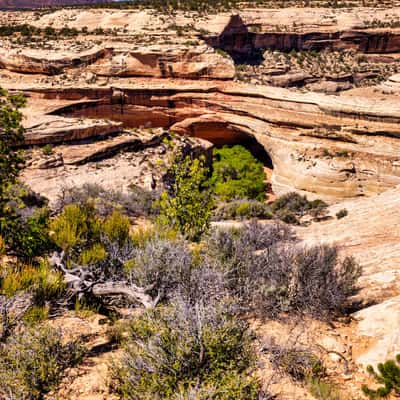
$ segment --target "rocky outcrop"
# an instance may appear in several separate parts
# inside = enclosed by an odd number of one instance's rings
[[[0,0],[0,9],[12,10],[17,9],[31,9],[47,7],[54,7],[72,5],[81,5],[101,3],[107,2],[109,0]]]
[[[195,47],[158,45],[160,46],[141,47],[135,50],[119,47],[115,48],[95,46],[88,50],[77,53],[26,49],[22,50],[15,50],[0,49],[0,67],[15,72],[53,75],[62,73],[72,69],[76,69],[83,66],[85,70],[100,76],[175,78],[195,79],[199,78],[212,79],[232,79],[235,74],[235,68],[232,60],[219,54],[211,48],[205,45]]]
[[[29,73],[48,74],[50,75],[62,73],[66,68],[77,67],[83,64],[87,65],[92,63],[105,54],[105,50],[95,45],[92,49],[78,53],[61,54],[56,52],[52,52],[39,50],[14,50],[0,49],[0,67],[12,71],[24,73]]]
[[[223,30],[217,34],[205,36],[207,43],[213,47],[222,49],[228,53],[238,62],[257,62],[261,60],[262,52],[266,49],[286,52],[293,51],[320,51],[325,49],[338,50],[352,49],[364,53],[394,53],[400,51],[400,31],[395,29],[370,29],[364,26],[347,26],[343,27],[332,25],[327,28],[323,26],[301,26],[301,19],[296,18],[296,22],[300,20],[298,29],[296,25],[283,25],[276,26],[268,20],[261,17],[255,22],[246,17],[246,13],[232,16]]]
[[[115,122],[109,120],[81,119],[42,116],[38,121],[30,125],[26,126],[25,143],[28,145],[52,144],[85,139],[113,134],[121,132],[121,123]]]
[[[400,110],[398,102],[389,100],[376,101],[353,96],[342,97],[311,93],[301,94],[286,89],[229,83],[184,81],[138,80],[125,84],[115,85],[112,89],[87,85],[79,88],[52,87],[31,89],[26,88],[26,92],[30,97],[27,114],[36,115],[39,121],[46,104],[53,111],[45,116],[45,123],[27,127],[26,138],[27,143],[54,143],[92,137],[117,131],[120,127],[115,123],[95,122],[105,118],[120,123],[125,127],[159,127],[187,135],[202,138],[218,144],[231,143],[244,143],[251,139],[256,139],[270,156],[274,169],[272,180],[273,189],[278,194],[295,189],[311,196],[321,197],[328,200],[358,196],[366,196],[384,191],[400,183]]]

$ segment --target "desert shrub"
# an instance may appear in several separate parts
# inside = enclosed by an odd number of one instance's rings
[[[298,224],[298,219],[306,214],[310,214],[314,217],[320,217],[326,210],[327,204],[319,199],[309,201],[306,196],[302,196],[295,192],[291,192],[277,198],[271,205],[271,209],[275,216],[287,223],[292,224]]]
[[[315,378],[324,376],[324,368],[321,359],[309,349],[293,347],[294,348],[289,348],[278,346],[274,346],[270,351],[270,360],[275,368],[291,376],[295,381],[304,381]]]
[[[48,208],[30,209],[29,210],[25,207],[21,207],[18,211],[19,212],[27,211],[27,215],[19,215],[7,224],[3,231],[7,240],[7,244],[11,252],[20,258],[26,260],[30,260],[37,256],[41,255],[46,252],[51,248],[51,242],[48,235],[49,217],[49,212]]]
[[[137,321],[131,332],[131,338],[124,347],[124,353],[120,361],[113,364],[112,373],[115,388],[123,399],[166,399],[187,398],[188,393],[195,391],[209,394],[203,398],[224,399],[257,399],[260,388],[259,382],[250,375],[250,370],[254,365],[254,356],[252,351],[251,338],[247,323],[232,317],[226,310],[226,304],[191,305],[177,300],[173,306],[156,310],[146,314]]]
[[[318,377],[310,378],[307,384],[308,391],[317,399],[324,400],[343,400],[343,396],[337,386],[331,382],[327,380],[321,379]]]
[[[1,280],[1,293],[6,296],[9,297],[16,295],[19,291],[28,291],[33,294],[33,299],[35,304],[40,306],[44,305],[46,301],[51,301],[56,299],[63,294],[65,287],[64,280],[62,274],[54,271],[50,267],[47,262],[42,261],[39,266],[26,265],[22,264],[17,264],[7,268],[3,273]]]
[[[107,217],[104,221],[101,228],[102,232],[107,236],[110,241],[115,242],[122,246],[129,240],[130,223],[129,219],[118,211],[114,210],[112,214]]]
[[[283,312],[308,313],[320,319],[339,312],[343,312],[350,296],[354,293],[361,270],[352,258],[346,258],[342,261],[338,259],[336,248],[328,246],[303,247],[297,243],[292,231],[282,224],[267,224],[263,225],[254,222],[241,229],[228,231],[215,230],[208,239],[206,248],[211,263],[225,275],[231,295],[238,299],[244,310],[250,310],[260,315],[275,316]]]
[[[377,367],[378,371],[377,373],[372,366],[368,366],[367,371],[375,378],[376,382],[382,385],[382,386],[375,390],[368,388],[366,385],[362,386],[362,390],[365,395],[370,399],[376,399],[387,398],[393,392],[396,396],[400,395],[400,368],[398,364],[400,364],[400,355],[396,355],[396,361],[392,360],[389,360],[384,363],[379,363]]]
[[[80,206],[73,204],[66,206],[60,215],[53,219],[50,226],[52,239],[56,245],[66,252],[72,261],[79,261],[84,264],[89,264],[98,261],[104,261],[109,254],[111,256],[130,243],[130,222],[128,218],[116,210],[106,217],[102,217],[97,214],[95,208],[88,202],[85,206]]]
[[[219,271],[215,271],[200,258],[189,248],[188,243],[180,239],[173,240],[154,237],[141,247],[136,248],[133,252],[133,256],[132,260],[129,264],[128,276],[130,281],[141,287],[146,287],[151,286],[152,290],[148,292],[154,297],[158,296],[161,300],[170,299],[178,295],[189,302],[198,301],[202,299],[206,299],[211,300],[222,297],[226,294],[224,280],[222,275]]]
[[[4,399],[37,400],[43,399],[43,395],[55,388],[61,379],[65,369],[75,365],[79,362],[83,354],[83,347],[77,342],[71,342],[67,344],[62,343],[61,333],[48,327],[43,326],[25,330],[20,334],[10,336],[5,344],[0,347],[0,397]]]
[[[338,211],[336,214],[337,219],[341,219],[347,216],[348,215],[348,211],[345,209],[341,209],[343,210]]]
[[[300,310],[304,310],[315,316],[320,316],[337,312],[343,312],[348,303],[348,298],[355,293],[357,281],[361,274],[361,270],[359,266],[352,257],[347,257],[343,260],[338,260],[338,253],[336,248],[326,245],[321,246],[305,247],[298,248],[294,258],[294,265],[289,286],[290,290],[289,296],[290,308]]]
[[[66,252],[71,253],[82,247],[87,245],[92,242],[98,240],[100,232],[100,222],[95,215],[94,208],[89,205],[80,206],[72,204],[65,207],[60,215],[51,222],[50,228],[52,233],[51,237],[55,244]]]
[[[269,206],[263,202],[255,200],[244,200],[238,200],[227,203],[223,203],[217,206],[217,207],[213,212],[212,220],[240,219],[238,220],[254,218],[263,219],[268,219],[272,218],[271,210]]]
[[[6,245],[4,240],[0,234],[0,256],[4,255],[6,251]]]
[[[50,144],[48,144],[44,146],[43,145],[42,150],[43,154],[47,156],[52,154],[53,152],[53,146]]]
[[[169,182],[169,190],[163,193],[158,204],[160,214],[158,220],[161,225],[172,227],[187,237],[192,240],[198,240],[203,233],[208,229],[210,221],[213,203],[211,194],[206,186],[207,174],[207,169],[205,166],[205,160],[203,157],[197,158],[188,155],[184,156],[182,152],[177,152],[174,157],[167,173]]]
[[[23,322],[28,325],[32,326],[47,319],[49,315],[49,311],[48,307],[44,306],[33,306],[24,314],[23,318]]]
[[[257,160],[247,149],[240,145],[236,145],[232,147],[225,146],[221,148],[214,148],[213,153],[214,160],[212,165],[213,171],[210,181],[214,186],[216,195],[222,200],[226,201],[238,199],[256,199],[260,201],[264,200],[266,187],[265,182],[265,176],[262,163]]]
[[[115,210],[119,210],[124,214],[131,217],[138,216],[147,216],[153,214],[153,203],[158,197],[158,193],[153,192],[149,192],[135,185],[129,186],[129,192],[125,193],[119,191],[107,190],[96,184],[84,184],[83,186],[75,187],[63,188],[62,192],[57,200],[56,209],[60,211],[66,206],[71,204],[81,206],[89,203],[93,205],[98,215],[104,217],[111,214]]]

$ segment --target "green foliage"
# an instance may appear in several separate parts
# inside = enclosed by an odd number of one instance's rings
[[[110,216],[105,219],[101,229],[108,237],[111,241],[116,242],[121,246],[129,239],[130,223],[129,219],[124,216],[118,211],[114,210]]]
[[[161,225],[172,227],[187,237],[192,240],[198,240],[203,233],[208,229],[210,221],[213,202],[211,194],[206,186],[207,174],[207,170],[204,158],[192,158],[189,156],[183,156],[181,152],[175,155],[175,156],[168,172],[173,181],[169,192],[164,192],[161,196],[159,203],[160,214],[158,220]]]
[[[240,220],[247,219],[255,218],[260,219],[270,219],[273,217],[270,206],[262,202],[255,200],[238,200],[227,203],[224,203],[217,206],[217,207],[213,212],[213,219],[217,221],[219,220],[236,219]]]
[[[65,285],[62,273],[54,272],[46,262],[42,262],[39,266],[26,265],[20,264],[10,267],[4,271],[1,281],[1,294],[10,297],[21,291],[28,291],[33,293],[35,304],[43,306],[46,301],[53,300],[61,295],[65,289]]]
[[[400,368],[398,364],[400,364],[400,354],[396,356],[396,361],[393,360],[389,360],[384,363],[380,363],[377,367],[378,371],[377,373],[372,366],[368,366],[367,370],[375,379],[378,383],[383,385],[375,390],[368,388],[366,385],[362,386],[362,390],[366,396],[370,399],[378,399],[385,398],[393,392],[396,396],[400,395]]]
[[[256,199],[261,201],[265,199],[265,193],[266,187],[265,180],[265,176],[262,163],[255,159],[247,149],[240,145],[236,145],[232,147],[225,146],[221,148],[217,148],[213,150],[214,159],[213,164],[213,173],[211,178],[211,182],[214,186],[216,195],[222,200],[227,201],[237,199]]]
[[[347,209],[343,209],[339,211],[336,214],[337,219],[341,219],[347,216],[348,214],[348,213]]]
[[[325,212],[327,207],[326,203],[319,199],[309,201],[306,196],[302,196],[295,192],[291,192],[278,197],[271,205],[271,209],[275,216],[287,223],[292,224],[298,224],[299,220],[297,219],[307,214],[309,214],[315,217],[322,216]]]
[[[20,95],[10,95],[0,87],[0,235],[4,239],[6,248],[13,252],[17,256],[30,259],[46,250],[48,246],[47,230],[48,214],[46,209],[33,212],[26,202],[32,200],[32,196],[27,189],[18,184],[18,175],[24,165],[23,154],[17,149],[23,142],[22,114],[19,109],[25,105],[25,98]]]
[[[49,314],[48,315],[49,310],[48,307],[44,306],[33,306],[26,312],[23,318],[23,320],[27,325],[31,325],[32,326],[47,319]]]
[[[343,396],[337,387],[332,383],[328,381],[321,379],[318,377],[311,377],[308,382],[307,387],[310,392],[316,399],[323,400],[343,400]]]
[[[77,262],[83,265],[87,265],[98,264],[106,261],[109,254],[106,247],[110,245],[115,245],[121,249],[130,239],[130,222],[128,218],[116,210],[106,217],[102,217],[97,214],[93,205],[88,202],[84,206],[80,206],[73,204],[66,206],[60,215],[53,219],[50,226],[51,232],[51,237],[55,244],[66,252],[67,256],[67,260]]]
[[[83,354],[83,348],[76,342],[71,342],[67,344],[62,343],[61,333],[48,327],[43,326],[25,330],[21,333],[10,337],[7,341],[0,349],[0,397],[27,400],[39,400],[43,399],[43,395],[56,387],[62,377],[64,370],[77,364],[80,360]]]
[[[244,399],[257,399],[260,388],[259,382],[250,376],[249,372],[254,363],[250,337],[247,324],[209,306],[179,304],[174,306],[157,310],[144,315],[131,327],[130,338],[124,347],[124,354],[121,360],[113,365],[112,372],[115,387],[123,399],[165,399],[188,398],[190,393],[202,393],[202,396],[192,396],[197,398],[225,400]]]
[[[52,235],[51,236],[55,244],[68,253],[77,248],[82,246],[91,240],[99,237],[100,224],[94,213],[94,208],[90,206],[85,206],[81,207],[77,205],[70,205],[65,207],[62,213],[52,221],[50,227]]]
[[[49,211],[47,208],[37,208],[39,209],[34,209],[31,215],[25,218],[19,217],[9,220],[7,226],[4,230],[7,238],[8,238],[8,245],[16,255],[23,259],[28,260],[42,254],[51,247],[48,235]]]
[[[42,147],[42,151],[44,155],[51,155],[53,152],[53,148],[51,144],[48,144]]]

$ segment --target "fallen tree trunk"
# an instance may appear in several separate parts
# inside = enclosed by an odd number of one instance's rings
[[[148,293],[156,288],[154,284],[146,287],[140,287],[125,281],[103,281],[95,279],[95,273],[88,268],[81,266],[76,266],[71,269],[66,268],[64,261],[65,255],[64,251],[60,254],[55,252],[50,259],[51,265],[56,268],[64,274],[64,279],[71,297],[75,296],[79,298],[88,294],[101,299],[109,297],[122,296],[130,303],[135,304],[139,304],[147,309],[155,307],[161,299],[161,293],[159,290],[155,299]]]

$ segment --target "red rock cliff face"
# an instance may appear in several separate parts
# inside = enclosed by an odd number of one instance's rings
[[[228,53],[234,58],[236,62],[257,62],[257,59],[262,59],[262,52],[267,49],[283,51],[288,52],[292,50],[301,51],[307,51],[314,50],[319,51],[328,48],[333,50],[346,49],[353,49],[360,52],[367,53],[394,53],[400,51],[400,32],[397,30],[385,30],[381,31],[364,29],[338,30],[327,32],[320,31],[290,32],[279,32],[275,31],[261,32],[251,32],[245,22],[241,19],[240,15],[234,15],[231,19],[229,23],[219,35],[206,37],[207,43],[213,47],[222,49]]]
[[[103,3],[107,0],[0,0],[0,9],[5,9],[9,10],[14,9],[20,9],[25,8],[29,9],[33,8],[50,7],[56,6],[79,5],[90,4]]]

